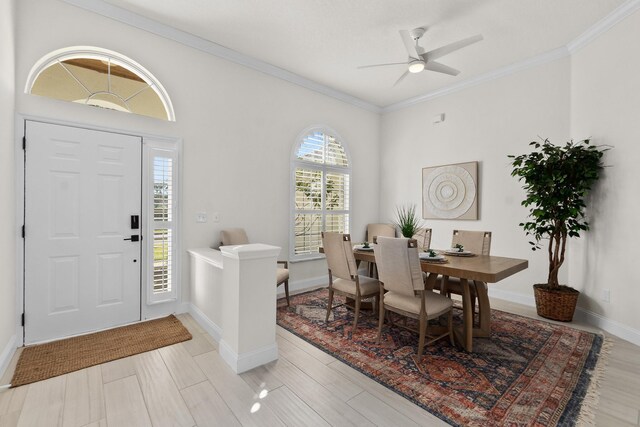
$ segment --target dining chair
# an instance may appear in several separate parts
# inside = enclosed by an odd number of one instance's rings
[[[395,237],[396,235],[396,228],[393,224],[385,223],[371,223],[367,225],[366,241],[374,244],[378,236]],[[374,263],[370,263],[368,267],[368,273],[370,277],[377,277],[376,266]]]
[[[461,244],[465,250],[478,255],[490,255],[491,241],[492,233],[488,231],[453,230],[452,241],[451,247],[455,247],[456,244]],[[463,295],[463,286],[458,278],[443,276],[442,278],[440,292],[444,295],[449,296],[452,294]],[[471,303],[472,313],[475,313],[476,286],[483,285],[474,281],[469,287],[471,296]]]
[[[429,249],[430,247],[432,232],[432,228],[419,228],[416,234],[412,238],[416,240],[418,245],[418,249]]]
[[[329,292],[329,296],[325,321],[328,322],[333,305],[334,294],[340,295],[354,300],[355,304],[355,308],[353,330],[355,333],[359,317],[361,304],[362,300],[373,297],[375,299],[374,306],[376,309],[379,303],[378,296],[379,281],[369,277],[358,275],[356,263],[354,256],[350,235],[346,234],[329,232],[322,232],[322,243],[328,266],[329,284],[328,288]]]
[[[400,238],[378,237],[375,249],[375,254],[380,280],[379,290],[380,294],[378,335],[377,342],[380,343],[385,316],[388,314],[389,321],[393,325],[390,311],[419,321],[418,329],[419,337],[417,356],[421,357],[425,346],[439,339],[449,336],[450,342],[454,346],[452,326],[452,300],[440,294],[435,293],[426,289],[423,279],[418,252],[417,241],[413,239]],[[437,336],[428,335],[428,321],[444,315],[447,315],[447,328],[445,332]],[[405,325],[397,325],[411,330],[416,331]],[[425,343],[426,337],[432,338],[429,342]]]
[[[396,235],[396,229],[393,224],[383,223],[372,223],[367,225],[366,241],[370,242],[374,242],[374,237],[378,236],[395,237]]]
[[[220,234],[221,246],[249,244],[250,243],[247,235],[243,228],[231,228],[222,230]],[[277,267],[276,274],[276,287],[282,284],[284,285],[286,299],[288,307],[290,304],[289,288],[288,284],[289,278],[288,261],[277,261],[277,264],[281,267]]]

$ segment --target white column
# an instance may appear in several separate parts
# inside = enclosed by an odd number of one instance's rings
[[[241,373],[279,358],[276,341],[276,261],[280,251],[279,247],[262,244],[248,244],[244,245],[220,247],[223,257],[222,337],[219,343],[219,353],[236,373]]]

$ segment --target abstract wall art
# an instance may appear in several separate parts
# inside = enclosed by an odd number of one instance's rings
[[[423,219],[457,219],[478,220],[478,162],[471,162],[423,168],[422,173],[422,179]]]

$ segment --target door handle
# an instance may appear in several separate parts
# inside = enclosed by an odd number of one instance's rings
[[[141,236],[137,235],[132,235],[128,238],[124,238],[123,240],[126,240],[134,242],[139,242],[137,241],[141,240]]]

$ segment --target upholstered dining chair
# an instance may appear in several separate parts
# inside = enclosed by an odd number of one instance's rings
[[[374,236],[396,237],[396,229],[393,224],[381,223],[372,223],[367,225],[367,235],[366,240],[371,243],[374,242]]]
[[[231,228],[220,231],[221,246],[249,244],[250,243],[247,235],[243,228]],[[283,283],[284,287],[287,305],[290,305],[290,300],[288,282],[289,278],[288,261],[277,261],[278,266],[276,272],[276,287]]]
[[[432,232],[432,228],[419,228],[416,234],[412,238],[416,240],[418,245],[418,249],[429,249],[430,247]]]
[[[366,242],[375,243],[377,236],[396,237],[396,228],[393,224],[383,223],[371,223],[367,225]],[[376,277],[376,266],[373,262],[368,265],[368,273],[370,277]]]
[[[458,244],[463,245],[464,250],[479,255],[490,255],[491,241],[492,232],[487,231],[453,230],[452,241],[451,248]],[[459,279],[446,276],[443,276],[441,283],[441,293],[447,296],[452,294],[463,295],[463,289]],[[469,286],[471,297],[471,306],[473,311],[475,311],[475,301],[476,297],[475,286],[480,285],[474,282],[473,286]]]
[[[385,316],[388,312],[393,312],[419,321],[418,331],[419,337],[417,356],[421,358],[425,345],[425,340],[427,336],[432,339],[427,344],[448,336],[454,346],[452,328],[452,300],[442,295],[426,290],[422,277],[417,244],[415,239],[378,237],[375,252],[380,281],[379,291],[380,297],[378,336],[378,342],[380,342]],[[435,337],[428,335],[428,321],[444,315],[447,315],[447,331]],[[388,317],[391,323],[390,313]]]
[[[374,306],[378,307],[378,300],[379,284],[378,280],[369,277],[358,275],[350,235],[340,233],[322,232],[322,243],[328,266],[329,282],[329,296],[325,321],[328,322],[333,305],[334,294],[340,295],[354,300],[355,304],[353,331],[356,330],[359,317],[361,304],[362,300],[373,297],[375,300]]]

